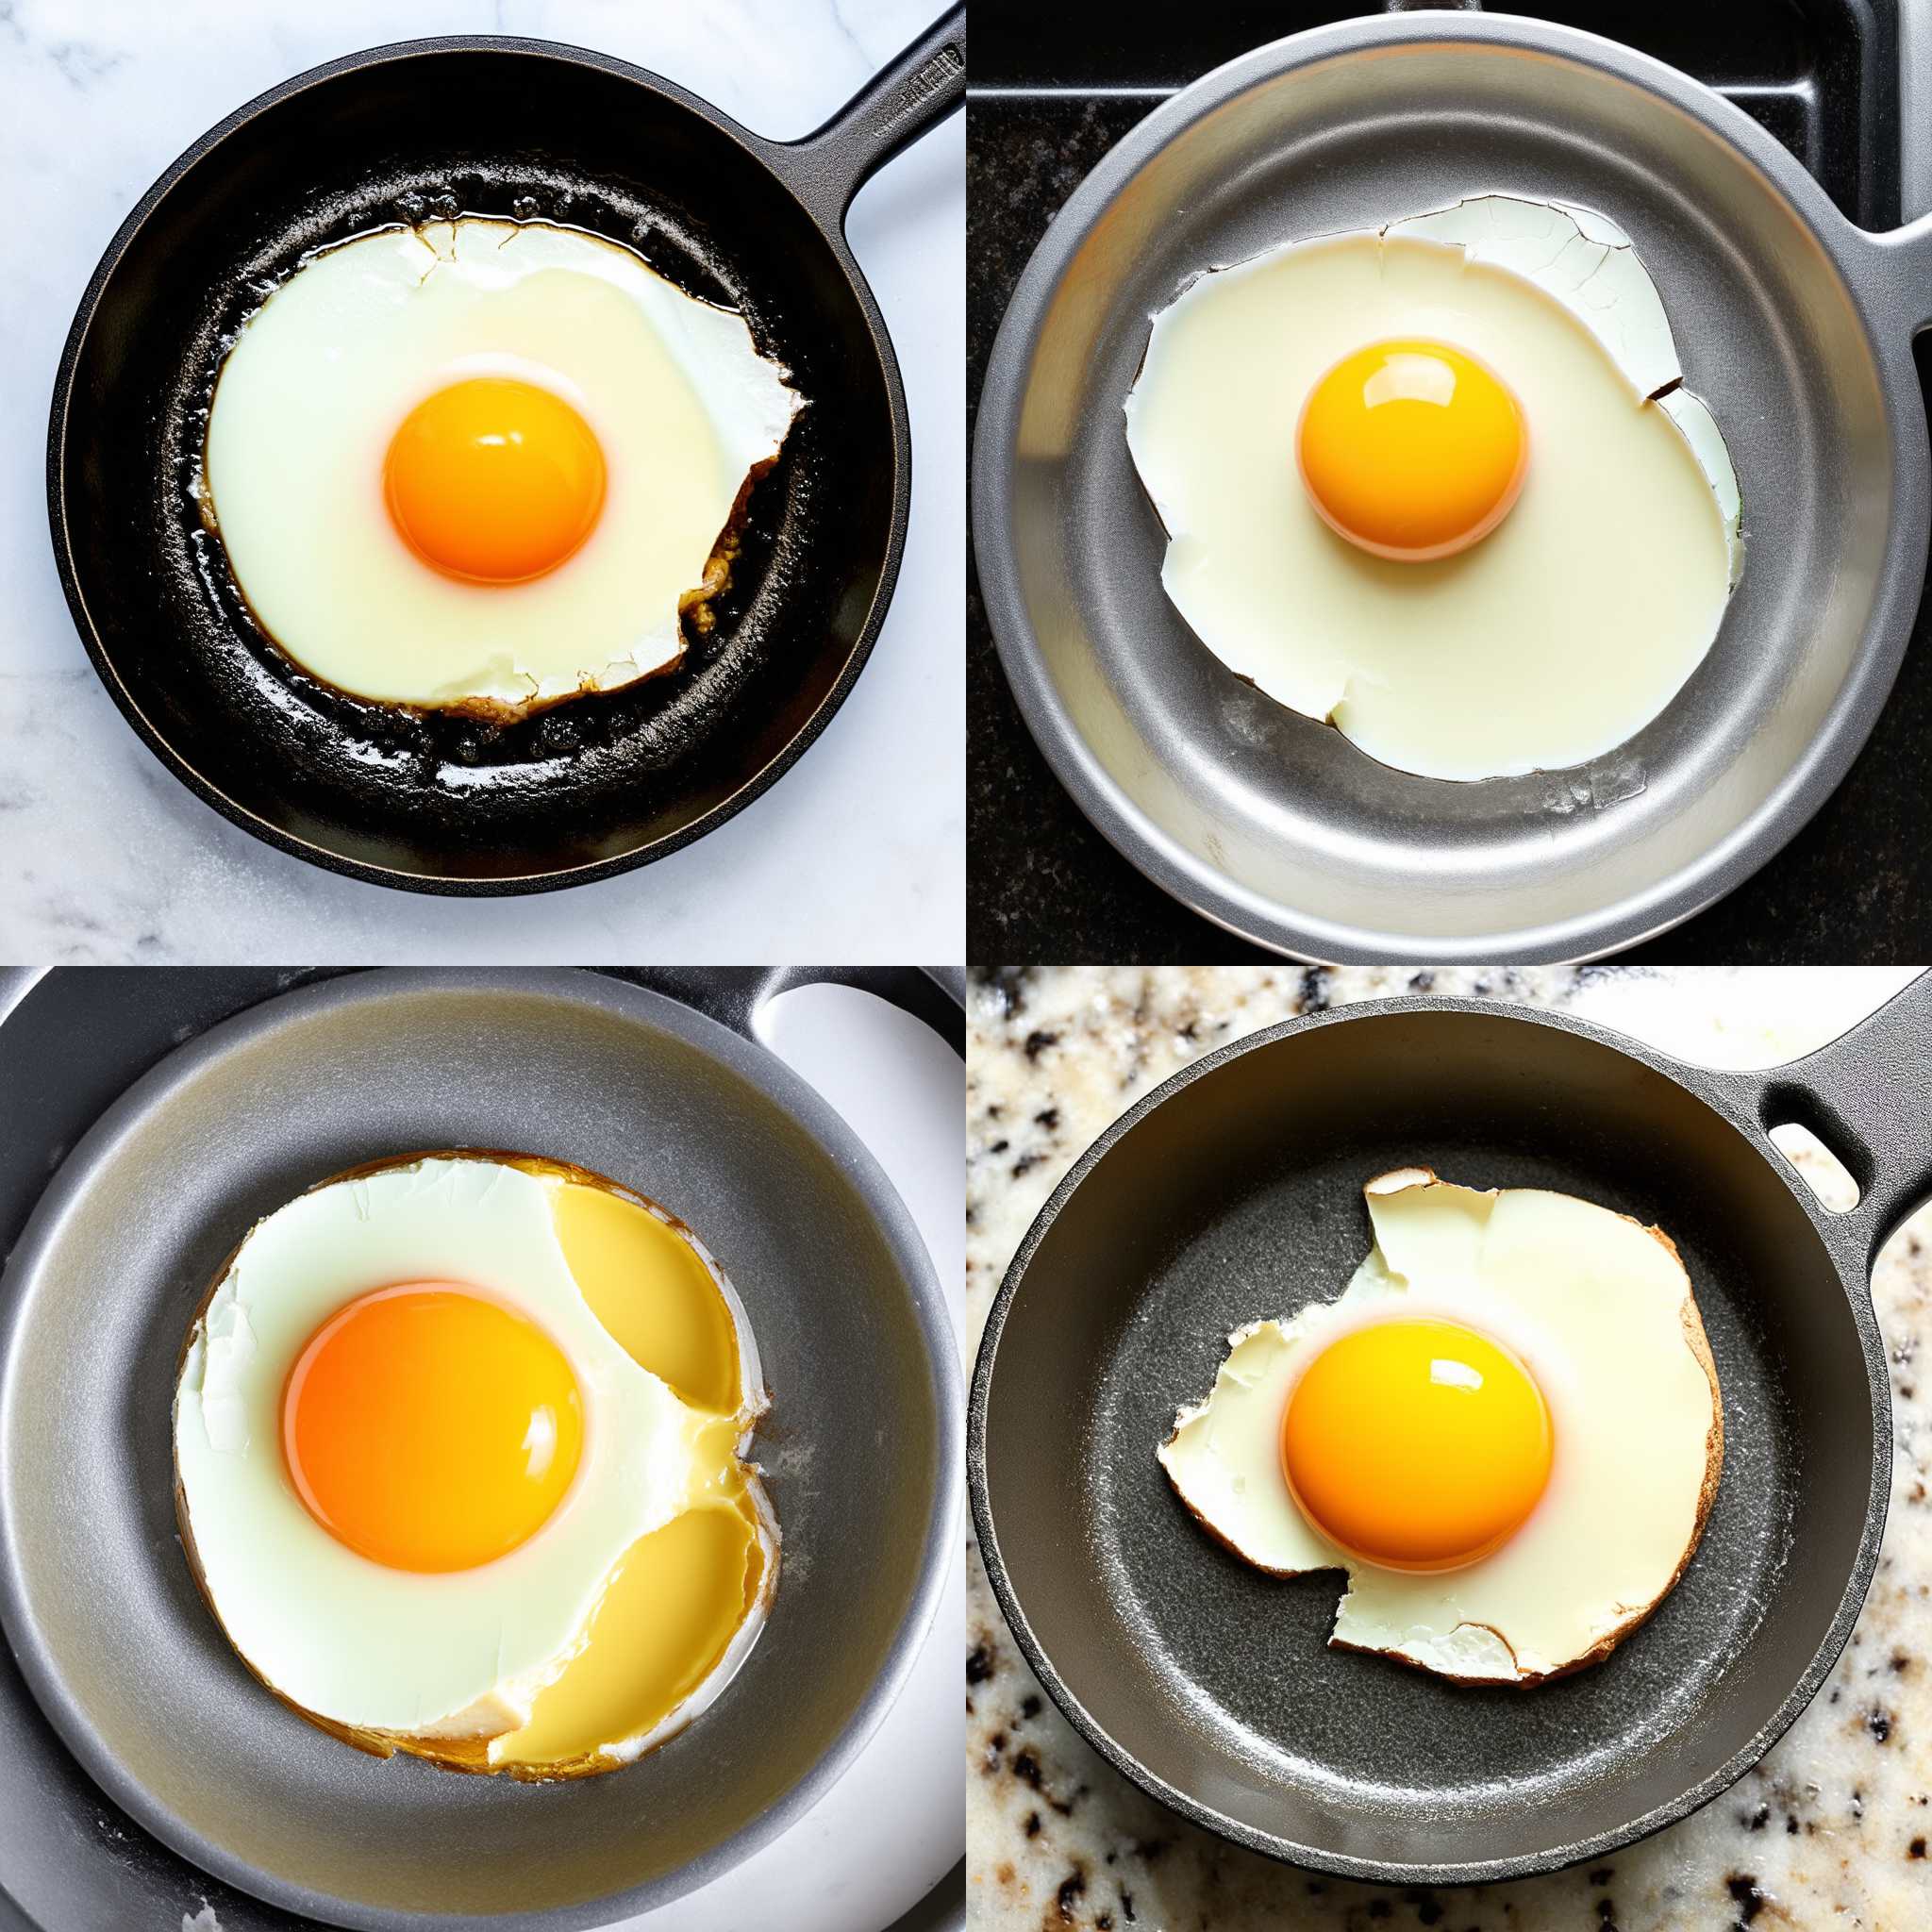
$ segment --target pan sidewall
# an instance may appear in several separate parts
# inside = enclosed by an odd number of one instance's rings
[[[1918,603],[1926,548],[1928,480],[1924,410],[1906,336],[1872,300],[1871,246],[1777,142],[1724,99],[1657,62],[1590,34],[1525,19],[1480,15],[1370,18],[1307,31],[1238,58],[1158,108],[1112,147],[1063,207],[1023,273],[994,341],[979,403],[973,465],[974,561],[1001,665],[1027,727],[1065,790],[1121,855],[1167,893],[1223,928],[1295,958],[1353,964],[1412,957],[1446,961],[1574,961],[1620,950],[1679,924],[1740,883],[1793,837],[1837,786],[1866,740],[1896,675]],[[1636,88],[1692,123],[1756,173],[1827,258],[1864,333],[1863,348],[1882,382],[1890,440],[1890,514],[1882,565],[1858,647],[1812,739],[1728,833],[1645,885],[1573,914],[1475,933],[1391,931],[1314,912],[1243,879],[1184,841],[1118,778],[1080,721],[1078,684],[1108,678],[1108,651],[1068,644],[1069,665],[1057,670],[1036,625],[1019,546],[1022,413],[1068,268],[1142,173],[1246,92],[1341,57],[1410,49],[1423,43],[1544,54]],[[1072,601],[1078,624],[1093,621],[1075,581],[1055,581],[1046,593]],[[1201,780],[1178,773],[1168,783],[1188,796]],[[1114,318],[1098,325],[1111,355]],[[1138,729],[1130,712],[1108,729]],[[1208,816],[1238,808],[1218,796]],[[1227,836],[1245,839],[1252,829],[1237,823]]]
[[[38,1699],[81,1763],[111,1797],[184,1856],[258,1897],[340,1924],[387,1928],[519,1923],[558,1927],[605,1924],[612,1914],[664,1902],[719,1874],[785,1829],[838,1779],[895,1700],[938,1607],[958,1521],[961,1422],[952,1326],[936,1277],[907,1211],[870,1157],[824,1103],[773,1055],[667,998],[587,973],[497,973],[458,974],[461,993],[561,1002],[559,1024],[621,1024],[660,1036],[657,1053],[690,1053],[785,1117],[825,1178],[831,1211],[862,1215],[904,1295],[893,1347],[920,1363],[899,1402],[906,1416],[923,1415],[931,1457],[919,1460],[917,1440],[908,1439],[908,1472],[899,1493],[911,1508],[890,1591],[905,1585],[892,1627],[881,1624],[883,1597],[865,1607],[867,1652],[841,1671],[825,1671],[857,1689],[821,1737],[823,1747],[788,1786],[687,1862],[604,1896],[508,1916],[495,1910],[465,1915],[358,1904],[261,1869],[157,1806],[70,1695],[27,1601],[18,1526],[6,1525],[6,1561],[0,1564],[0,1614]],[[203,1074],[215,1057],[321,1023],[373,998],[391,1003],[449,993],[448,973],[364,973],[279,996],[218,1025],[145,1074],[108,1108],[70,1156],[28,1224],[8,1274],[19,1285],[38,1276],[45,1249],[60,1243],[62,1226],[87,1201],[88,1190],[124,1135],[140,1132],[150,1108]],[[13,1410],[21,1396],[12,1373],[20,1358],[19,1331],[30,1320],[17,1285],[0,1320],[0,1358],[9,1366],[0,1391],[0,1416]],[[771,1371],[771,1338],[804,1319],[791,1288],[792,1309],[772,1302],[769,1257],[759,1265],[769,1309],[760,1336]],[[575,1790],[618,1789],[617,1807],[625,1779],[650,1778],[646,1765],[571,1787],[524,1793],[535,1805]],[[373,1774],[341,1746],[298,1724],[297,1729],[354,1773]],[[694,1733],[723,1747],[732,1695]],[[500,1780],[468,1779],[410,1766],[449,1788],[495,1787]],[[777,1630],[775,1620],[746,1669],[752,1674]],[[783,1527],[785,1485],[782,1451],[776,1479]],[[10,1414],[2,1449],[9,1454],[14,1431]],[[180,1562],[171,1546],[154,1563]],[[773,1238],[795,1241],[799,1234],[773,1229]],[[752,1675],[734,1687],[741,1705]],[[821,1525],[821,1561],[831,1558]],[[633,1806],[648,1794],[634,1783]],[[784,1426],[783,1388],[775,1416]],[[753,1714],[744,1707],[733,1733]],[[762,1436],[754,1455],[772,1449]],[[803,1569],[794,1584],[810,1586]],[[648,1188],[649,1174],[630,1176]]]
[[[1188,1821],[1262,1855],[1306,1869],[1375,1883],[1415,1885],[1473,1884],[1526,1876],[1598,1858],[1678,1821],[1727,1790],[1768,1752],[1814,1698],[1849,1639],[1875,1570],[1890,1492],[1891,1438],[1889,1372],[1869,1290],[1869,1273],[1854,1223],[1821,1208],[1807,1188],[1773,1155],[1755,1112],[1757,1080],[1682,1065],[1633,1041],[1564,1013],[1517,1009],[1480,1000],[1424,996],[1397,998],[1292,1020],[1230,1041],[1167,1078],[1107,1127],[1062,1178],[1020,1243],[989,1312],[969,1396],[967,1472],[974,1530],[996,1600],[1028,1665],[1074,1725],[1115,1769]],[[1532,1855],[1448,1862],[1394,1861],[1358,1857],[1253,1828],[1166,1781],[1112,1735],[1058,1669],[1026,1610],[1002,1550],[988,1474],[989,1417],[1006,1324],[1036,1256],[1064,1211],[1107,1156],[1154,1111],[1234,1061],[1301,1036],[1391,1015],[1432,1012],[1474,1015],[1571,1034],[1609,1049],[1675,1085],[1736,1133],[1769,1168],[1813,1229],[1825,1262],[1839,1280],[1855,1330],[1874,1437],[1865,1519],[1834,1613],[1808,1661],[1787,1694],[1719,1768],[1675,1795],[1616,1826]]]
[[[883,625],[902,562],[909,490],[909,431],[902,380],[883,316],[840,230],[820,222],[787,180],[784,144],[766,142],[688,91],[615,57],[546,42],[498,36],[454,36],[371,47],[295,75],[237,109],[179,155],[141,199],[106,248],[76,309],[55,378],[48,427],[47,483],[51,540],[64,594],[90,662],[142,743],[196,796],[261,841],[338,874],[401,890],[446,896],[504,896],[551,891],[615,876],[678,851],[733,817],[770,789],[815,741],[852,691]],[[817,238],[833,292],[809,322],[828,341],[844,334],[870,344],[855,379],[889,474],[879,502],[891,509],[860,542],[865,607],[841,653],[810,674],[819,687],[808,708],[774,690],[778,709],[796,709],[789,732],[710,805],[691,796],[676,823],[622,841],[622,849],[557,865],[492,846],[482,865],[451,866],[425,854],[393,864],[353,848],[370,841],[335,829],[305,803],[245,770],[221,777],[204,770],[125,678],[102,625],[108,625],[125,651],[152,644],[152,636],[122,637],[127,624],[97,613],[88,591],[103,566],[77,540],[88,511],[77,499],[75,393],[90,367],[90,340],[145,228],[183,181],[264,118],[293,111],[311,92],[413,60],[468,55],[515,57],[561,73],[579,71],[640,90],[724,140]],[[405,812],[391,812],[382,836],[404,838]],[[788,637],[800,624],[796,608],[780,626]],[[718,741],[706,741],[707,756],[722,755]],[[783,655],[782,636],[766,656]]]

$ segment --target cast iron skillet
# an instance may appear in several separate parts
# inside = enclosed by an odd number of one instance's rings
[[[122,1808],[183,1857],[284,1910],[369,1929],[606,1925],[702,1884],[782,1830],[837,1778],[892,1701],[938,1603],[957,1523],[962,1397],[944,1300],[908,1213],[872,1158],[817,1094],[741,1030],[766,991],[797,979],[839,976],[890,994],[954,1034],[959,1009],[923,974],[676,973],[658,991],[590,973],[457,971],[353,974],[274,997],[202,1032],[154,1066],[102,1112],[53,1177],[0,1277],[0,1618],[35,1697],[77,1761]],[[691,1731],[635,1766],[571,1785],[528,1787],[361,1757],[296,1718],[249,1677],[207,1611],[175,1538],[169,1422],[174,1374],[187,1318],[239,1232],[311,1182],[381,1150],[499,1144],[576,1159],[648,1191],[700,1229],[745,1301],[774,1401],[758,1440],[785,1543],[772,1619],[739,1679]],[[7,1024],[39,1030],[18,1090],[66,1083],[74,1030],[113,986],[39,985]],[[89,1865],[127,1878],[124,1910],[87,1923],[144,1924],[155,1895],[125,1833]],[[40,1781],[70,1781],[63,1754],[46,1739]],[[84,1796],[69,1806],[67,1829],[95,1850]],[[42,1895],[67,1881],[35,1872]]]
[[[1021,279],[991,356],[973,454],[976,565],[1003,664],[1030,729],[1082,810],[1147,876],[1211,920],[1280,951],[1324,960],[1581,958],[1625,947],[1687,917],[1745,878],[1804,824],[1851,765],[1890,688],[1924,584],[1928,491],[1926,429],[1911,340],[1932,314],[1932,219],[1879,236],[1850,224],[1789,152],[1733,104],[1659,62],[1587,33],[1524,18],[1439,12],[1357,18],[1274,42],[1215,70],[1147,116],[1067,201]],[[1631,234],[1669,311],[1688,383],[1713,406],[1741,484],[1747,544],[1743,576],[1708,658],[1657,720],[1592,766],[1462,785],[1395,772],[1240,681],[1201,646],[1159,588],[1163,533],[1129,461],[1121,411],[1158,310],[1194,273],[1294,237],[1355,229],[1497,190],[1599,208]]]
[[[1452,999],[1404,999],[1293,1022],[1230,1043],[1168,1080],[1103,1134],[1057,1190],[1022,1244],[990,1315],[969,1407],[968,1484],[988,1574],[1025,1657],[1072,1721],[1116,1767],[1192,1821],[1257,1851],[1339,1874],[1396,1884],[1465,1883],[1522,1875],[1600,1856],[1690,1811],[1755,1764],[1813,1696],[1847,1638],[1875,1564],[1890,1471],[1890,1390],[1868,1286],[1876,1249],[1932,1182],[1932,1119],[1925,1105],[1932,978],[1922,978],[1858,1028],[1809,1058],[1765,1074],[1709,1073],[1568,1017]],[[1391,1662],[1325,1648],[1340,1578],[1270,1579],[1223,1550],[1187,1515],[1154,1458],[1180,1403],[1200,1398],[1237,1324],[1334,1295],[1371,1244],[1359,1188],[1371,1175],[1417,1162],[1465,1184],[1553,1186],[1664,1226],[1690,1269],[1723,1385],[1725,1470],[1698,1553],[1654,1617],[1597,1667],[1535,1690],[1460,1688]],[[1852,1213],[1825,1211],[1760,1131],[1786,1121],[1806,1124],[1843,1160],[1862,1191]]]
[[[910,484],[904,391],[883,320],[842,236],[845,208],[869,175],[955,108],[964,92],[964,7],[958,4],[817,133],[791,143],[766,141],[673,84],[608,56],[530,40],[470,37],[399,42],[324,65],[259,96],[194,143],[142,199],[113,240],[80,303],[56,382],[49,436],[50,516],[58,565],[79,633],[106,687],[145,741],[196,793],[250,832],[330,870],[424,891],[486,895],[544,890],[622,872],[688,843],[753,800],[800,756],[847,695],[882,623],[900,561]],[[224,336],[308,249],[382,224],[460,212],[546,216],[625,242],[693,293],[743,309],[761,348],[786,361],[808,400],[775,470],[758,485],[743,555],[714,630],[673,675],[563,706],[505,729],[363,704],[295,670],[254,626],[187,492]]]

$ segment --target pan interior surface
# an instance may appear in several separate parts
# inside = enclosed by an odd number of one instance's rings
[[[92,1137],[56,1183],[58,1213],[25,1239],[8,1287],[16,1306],[0,1389],[0,1454],[10,1627],[38,1694],[82,1761],[139,1820],[188,1857],[277,1904],[350,1925],[392,1926],[527,1912],[555,1926],[591,1925],[674,1895],[730,1862],[731,1843],[808,1782],[868,1711],[923,1578],[942,1484],[935,1374],[906,1264],[855,1180],[785,1107],[701,1039],[731,1036],[647,993],[574,997],[508,986],[385,985],[379,976],[291,995],[210,1034],[164,1063],[108,1138]],[[199,1593],[176,1534],[169,1412],[187,1324],[221,1262],[254,1221],[320,1179],[383,1153],[460,1145],[510,1147],[576,1161],[635,1186],[686,1218],[719,1258],[745,1304],[774,1404],[754,1441],[784,1535],[779,1583],[769,1624],[739,1677],[691,1728],[634,1765],[567,1784],[531,1786],[364,1756],[325,1735],[266,1693],[229,1647]]]
[[[1751,1744],[1807,1671],[1837,1615],[1866,1523],[1873,1447],[1871,1396],[1858,1332],[1827,1250],[1787,1184],[1737,1129],[1672,1080],[1594,1040],[1491,1015],[1406,1013],[1350,1019],[1239,1053],[1153,1108],[1107,1150],[1061,1207],[1024,1268],[999,1335],[985,1419],[985,1502],[1011,1594],[1050,1674],[1118,1763],[1198,1819],[1260,1850],[1335,1870],[1402,1868],[1404,1876],[1474,1865],[1488,1877],[1585,1857],[1591,1840],[1631,1835]],[[1539,1688],[1461,1687],[1386,1659],[1326,1648],[1342,1574],[1278,1580],[1255,1570],[1204,1532],[1173,1492],[1154,1455],[1180,1407],[1206,1394],[1233,1327],[1336,1295],[1372,1243],[1359,1189],[1371,1175],[1415,1162],[1468,1186],[1550,1186],[1659,1224],[1680,1244],[1722,1381],[1726,1436],[1724,1471],[1697,1556],[1654,1616],[1601,1664]]]
[[[891,391],[879,346],[836,250],[762,159],[699,112],[586,57],[445,47],[407,51],[311,79],[250,117],[186,168],[129,240],[80,344],[58,459],[57,538],[91,646],[118,695],[222,808],[312,854],[415,883],[485,891],[667,849],[782,768],[856,667],[890,562],[897,467]],[[257,627],[189,493],[225,341],[308,251],[377,226],[459,214],[540,218],[585,228],[633,248],[691,294],[744,310],[760,350],[786,364],[807,400],[774,470],[755,488],[742,549],[709,636],[691,638],[680,668],[621,691],[574,700],[508,726],[365,703],[307,675]]]
[[[1237,929],[1308,958],[1384,958],[1419,945],[1440,958],[1576,957],[1648,931],[1678,877],[1744,830],[1813,752],[1867,652],[1890,543],[1924,550],[1924,532],[1891,532],[1896,489],[1886,383],[1910,383],[1905,405],[1920,408],[1906,345],[1882,367],[1847,284],[1803,216],[1753,161],[1680,106],[1583,59],[1508,43],[1557,35],[1532,23],[1475,20],[1446,41],[1384,21],[1359,25],[1374,42],[1348,54],[1239,62],[1192,114],[1083,218],[1065,214],[1048,241],[1058,277],[1007,325],[1011,402],[998,450],[981,453],[980,489],[996,467],[1006,492],[978,530],[996,629],[1023,704],[1075,794],[1111,838],[1173,892]],[[1226,670],[1192,635],[1159,584],[1165,536],[1129,460],[1122,411],[1158,312],[1197,274],[1293,239],[1369,227],[1491,191],[1576,204],[1607,213],[1632,236],[1674,325],[1687,385],[1715,410],[1742,488],[1746,565],[1716,643],[1683,691],[1648,727],[1592,766],[1464,784],[1423,778],[1377,764],[1333,729],[1287,710]]]

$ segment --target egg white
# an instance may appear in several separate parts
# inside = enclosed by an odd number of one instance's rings
[[[718,1418],[691,1407],[613,1341],[578,1291],[557,1238],[550,1197],[563,1180],[479,1158],[427,1158],[322,1186],[259,1222],[235,1254],[191,1334],[176,1391],[174,1441],[182,1523],[204,1591],[232,1643],[259,1677],[305,1712],[359,1730],[419,1739],[493,1738],[527,1722],[537,1695],[576,1654],[613,1566],[637,1540],[699,1501],[711,1473],[696,1443]],[[418,1278],[471,1284],[537,1323],[562,1349],[578,1385],[586,1423],[576,1476],[552,1516],[519,1548],[475,1570],[435,1574],[394,1570],[361,1557],[321,1527],[297,1497],[285,1468],[278,1429],[285,1378],[311,1334],[336,1310],[361,1292]],[[761,1603],[713,1674],[659,1729],[675,1728],[713,1699],[743,1659],[764,1614]],[[763,1402],[746,1330],[740,1415],[747,1431]],[[776,1548],[776,1528],[755,1479],[751,1484],[767,1557]],[[611,1756],[632,1757],[650,1740],[614,1740]]]
[[[1665,708],[1713,644],[1742,558],[1737,482],[1713,417],[1680,388],[1677,357],[1660,299],[1625,235],[1600,215],[1494,194],[1375,229],[1295,242],[1199,277],[1154,318],[1146,356],[1125,405],[1128,449],[1169,537],[1161,573],[1166,593],[1208,649],[1279,703],[1335,726],[1377,761],[1425,776],[1466,781],[1583,764],[1615,750]],[[1521,402],[1530,451],[1523,494],[1496,530],[1459,556],[1419,564],[1374,558],[1328,529],[1307,496],[1294,459],[1296,424],[1310,388],[1341,358],[1380,339],[1418,336],[1444,341],[1488,362]]]
[[[801,402],[779,365],[758,354],[743,317],[692,299],[625,249],[573,228],[469,218],[375,232],[313,255],[243,325],[221,366],[210,409],[201,491],[238,585],[276,645],[312,675],[366,699],[511,712],[590,690],[612,690],[675,664],[682,651],[679,599],[696,589],[753,468],[774,460]],[[519,585],[480,585],[449,577],[420,560],[394,528],[384,497],[384,460],[393,433],[420,401],[459,379],[511,375],[563,396],[590,425],[608,472],[602,513],[583,546],[548,575]]]
[[[1389,1655],[1461,1681],[1535,1682],[1603,1657],[1655,1607],[1690,1560],[1714,1493],[1724,1443],[1717,1383],[1689,1281],[1674,1248],[1655,1231],[1578,1198],[1533,1189],[1480,1193],[1409,1169],[1370,1183],[1366,1197],[1376,1243],[1338,1300],[1236,1330],[1208,1398],[1179,1412],[1173,1436],[1156,1451],[1181,1499],[1211,1533],[1245,1560],[1282,1576],[1336,1568],[1350,1574],[1330,1642]],[[1348,1329],[1396,1317],[1439,1317],[1483,1332],[1518,1354],[1541,1386],[1553,1421],[1554,1449],[1549,1484],[1523,1525],[1497,1551],[1460,1570],[1425,1574],[1385,1569],[1341,1552],[1316,1530],[1296,1506],[1279,1463],[1281,1417],[1296,1379],[1327,1343]]]

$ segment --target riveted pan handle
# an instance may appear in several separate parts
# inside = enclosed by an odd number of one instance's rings
[[[1764,1127],[1791,1123],[1805,1126],[1838,1157],[1859,1188],[1859,1204],[1847,1217],[1865,1247],[1867,1265],[1912,1208],[1932,1194],[1932,974],[1923,974],[1876,1012],[1833,1042],[1807,1057],[1758,1075],[1756,1109]]]
[[[766,151],[797,195],[829,230],[840,230],[852,199],[871,175],[963,103],[966,84],[966,6],[960,0],[924,35],[903,50],[824,125],[796,142],[767,142]]]
[[[963,968],[790,966],[786,967],[658,967],[621,969],[625,978],[673,998],[754,1040],[757,1012],[773,997],[795,987],[824,982],[868,991],[928,1025],[963,1058],[965,1029]]]

